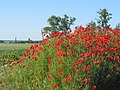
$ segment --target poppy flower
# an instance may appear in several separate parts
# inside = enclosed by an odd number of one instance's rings
[[[96,90],[94,89],[98,88],[94,85],[92,88],[92,90]]]
[[[81,63],[85,61],[84,60],[83,58],[79,58],[78,61],[79,62]]]
[[[84,79],[83,82],[83,83],[87,83],[88,79]]]
[[[22,65],[22,68],[26,67],[24,66],[26,65]]]
[[[13,68],[11,64],[9,67],[11,70]]]
[[[52,88],[58,88],[58,84],[54,84],[56,85],[52,85]]]
[[[35,86],[35,87],[39,85],[36,83],[34,83],[33,86]]]
[[[82,67],[82,71],[85,71],[86,69],[86,67]]]
[[[59,62],[58,60],[58,65],[61,65],[62,63],[61,59]]]

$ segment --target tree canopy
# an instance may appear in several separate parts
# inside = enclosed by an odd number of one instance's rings
[[[120,23],[118,23],[115,28],[115,30],[120,30]]]
[[[113,15],[106,10],[108,9],[103,8],[105,9],[100,9],[97,13],[99,14],[99,18],[97,20],[98,25],[99,24],[101,28],[110,28],[110,24],[108,24],[109,20],[113,17],[110,17]]]
[[[49,17],[47,21],[48,21],[49,24],[50,25],[43,28],[43,32],[49,34],[49,36],[52,31],[56,33],[57,32],[62,31],[66,34],[69,29],[71,29],[70,26],[71,28],[71,24],[72,26],[76,19],[75,17],[70,17],[65,14],[63,18],[59,16],[51,15],[53,16]]]

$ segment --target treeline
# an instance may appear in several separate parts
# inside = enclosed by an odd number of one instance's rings
[[[30,40],[32,41],[18,41],[13,43],[37,43],[42,42],[42,40],[40,41],[34,41]]]
[[[0,43],[37,43],[42,42],[42,40],[40,41],[31,41],[33,40],[27,41],[22,41],[24,40],[18,41],[8,41],[0,40]]]
[[[4,43],[4,41],[2,40],[0,40],[0,43]]]

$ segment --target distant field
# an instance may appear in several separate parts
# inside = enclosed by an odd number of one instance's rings
[[[11,50],[16,49],[25,49],[31,47],[29,46],[33,44],[10,44],[12,43],[9,44],[5,43],[7,44],[3,43],[0,43],[0,50],[9,50],[13,49]]]
[[[31,45],[33,44],[20,44],[10,43],[11,44],[5,43],[0,43],[0,66],[4,65],[8,60],[13,61],[13,60],[17,60],[23,57],[25,52],[25,49],[29,48],[30,46]]]

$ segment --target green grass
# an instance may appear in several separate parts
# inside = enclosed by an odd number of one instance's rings
[[[25,49],[16,49],[12,50],[0,50],[0,66],[7,64],[8,60],[9,62],[9,63],[13,61],[13,60],[17,60],[21,59],[24,55],[25,51]]]
[[[8,50],[13,49],[11,50],[16,49],[23,49],[30,48],[28,47],[32,44],[19,44],[9,43],[11,44],[4,43],[0,43],[0,50]]]
[[[9,43],[11,44],[4,43],[0,43],[0,66],[5,65],[3,64],[7,64],[6,63],[9,59],[11,63],[13,60],[18,60],[23,57],[24,53],[25,53],[25,49],[29,48],[32,44],[17,44]]]
[[[8,90],[10,89],[6,88],[3,82],[5,82],[3,81],[7,79],[2,75],[4,70],[6,69],[6,64],[8,68],[9,65],[12,61],[22,59],[20,58],[24,57],[25,50],[31,46],[33,44],[9,44],[5,43],[7,44],[3,43],[5,44],[1,43],[0,44],[0,90]]]

